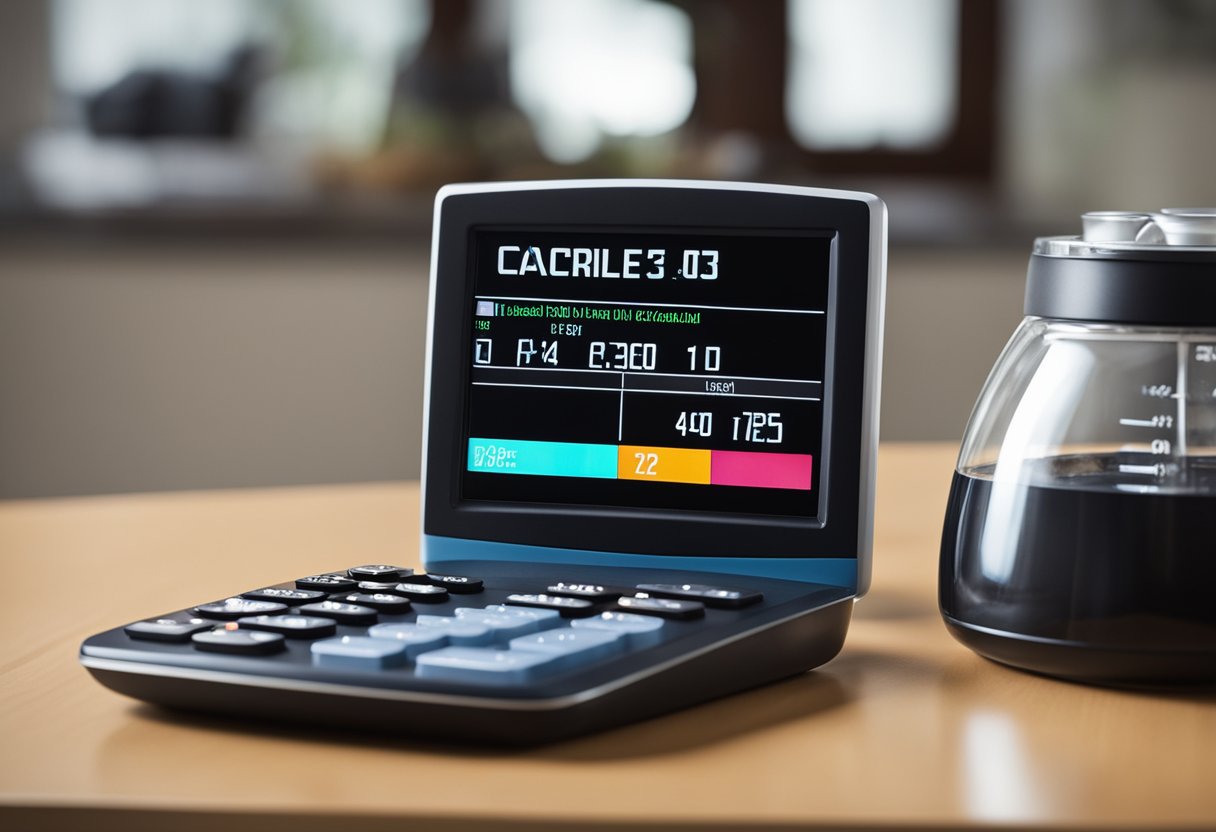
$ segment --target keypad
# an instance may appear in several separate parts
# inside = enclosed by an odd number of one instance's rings
[[[513,582],[511,588],[493,589],[493,582],[472,575],[416,574],[403,567],[373,564],[298,578],[291,584],[258,588],[183,612],[129,624],[124,631],[131,639],[162,642],[172,648],[257,657],[276,662],[306,663],[332,676],[333,672],[394,673],[439,682],[517,688],[642,652],[703,627],[708,615],[741,615],[733,610],[763,602],[760,591],[695,583],[599,583],[570,576],[557,579]],[[479,592],[492,603],[475,603]]]

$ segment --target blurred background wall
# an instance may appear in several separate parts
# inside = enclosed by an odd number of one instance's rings
[[[430,204],[435,188],[447,181],[596,176],[661,176],[757,180],[870,190],[888,200],[891,237],[882,424],[884,439],[958,439],[984,376],[1021,315],[1024,268],[1033,236],[1076,232],[1080,211],[1216,203],[1216,3],[1190,0],[363,0],[6,0],[0,7],[0,498],[417,477]]]

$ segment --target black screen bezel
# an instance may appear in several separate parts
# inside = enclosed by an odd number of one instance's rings
[[[698,187],[609,187],[502,190],[448,194],[437,207],[433,310],[425,487],[424,534],[546,547],[674,556],[769,557],[849,557],[858,554],[860,510],[870,232],[870,208],[860,200],[824,196]],[[465,458],[465,425],[472,333],[473,229],[503,225],[680,229],[699,232],[814,233],[833,237],[829,279],[827,365],[824,377],[824,455],[817,517],[734,514],[596,506],[462,500],[460,490]]]

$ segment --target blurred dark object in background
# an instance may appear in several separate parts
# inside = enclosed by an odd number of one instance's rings
[[[432,0],[430,27],[417,53],[397,61],[382,132],[372,148],[355,152],[322,152],[313,167],[315,175],[329,188],[382,191],[400,193],[431,192],[447,182],[506,178],[505,169],[520,163],[540,163],[541,157],[524,118],[512,100],[508,76],[508,53],[477,37],[478,4],[472,0]]]
[[[231,140],[237,138],[248,114],[255,85],[264,74],[264,50],[252,45],[245,45],[232,51],[216,78],[166,69],[137,69],[86,100],[84,110],[88,129],[94,136],[143,139],[160,138],[201,138]]]
[[[441,0],[431,5],[432,14],[430,30],[421,49],[414,59],[400,69],[395,82],[394,98],[398,100],[413,100],[428,106],[462,114],[476,113],[487,109],[512,108],[507,72],[507,54],[497,50],[489,50],[476,42],[470,27],[476,16],[475,4],[469,0]]]

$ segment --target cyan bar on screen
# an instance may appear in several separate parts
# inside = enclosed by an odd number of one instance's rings
[[[618,445],[470,438],[467,465],[470,471],[491,473],[616,479],[618,463]]]

